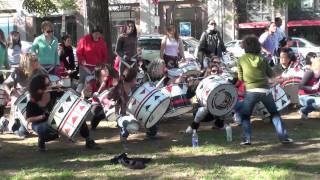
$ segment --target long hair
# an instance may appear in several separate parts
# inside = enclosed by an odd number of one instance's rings
[[[7,41],[7,47],[11,49],[15,48],[13,47],[17,45],[21,48],[22,47],[21,43],[20,34],[18,31],[11,31],[9,34]]]
[[[23,53],[25,54],[21,54],[20,58],[20,62],[19,67],[24,73],[26,75],[29,77],[30,77],[33,71],[32,65],[34,64],[32,63],[38,62],[38,60],[37,56],[33,53]]]
[[[179,40],[179,36],[177,31],[174,25],[169,25],[167,28],[167,36],[169,32],[170,33],[174,31],[176,31],[174,33],[174,37],[177,42]]]
[[[5,36],[3,31],[0,27],[0,46],[1,44],[2,48],[6,48],[6,45]]]
[[[122,34],[125,34],[129,36],[137,37],[137,29],[134,21],[130,20],[128,20],[125,25],[122,29]],[[133,25],[133,29],[131,33],[128,34],[127,31],[128,27],[131,23]]]

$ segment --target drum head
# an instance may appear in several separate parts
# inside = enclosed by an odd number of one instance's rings
[[[298,92],[299,90],[299,84],[289,84],[285,86],[284,85],[284,90],[285,92],[288,96],[291,102],[291,103],[295,104],[299,104]]]
[[[168,108],[170,104],[170,98],[165,98],[154,110],[150,116],[145,123],[144,127],[149,128],[153,126],[159,121],[161,120],[161,119],[164,115]]]
[[[236,103],[237,99],[237,92],[235,87],[231,84],[221,84],[216,87],[216,88],[212,90],[208,97],[207,102],[207,106],[210,113],[217,116],[222,116],[227,114],[232,110]]]
[[[164,116],[166,118],[174,117],[177,116],[190,112],[193,108],[193,107],[190,103],[190,106],[187,106],[179,108],[173,108],[171,109],[170,107],[169,112],[168,110]]]

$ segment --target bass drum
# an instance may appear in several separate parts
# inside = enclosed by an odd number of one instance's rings
[[[201,81],[197,87],[196,92],[196,96],[199,101],[203,106],[208,108],[208,111],[212,114],[216,116],[223,116],[227,114],[231,111],[232,111],[236,103],[238,95],[237,94],[237,90],[233,84],[232,84],[228,81],[228,77],[231,78],[228,74],[223,74],[221,75],[213,75],[206,78]]]
[[[170,98],[164,94],[159,90],[152,84],[150,82],[146,82],[141,86],[137,89],[136,89],[132,95],[129,100],[128,106],[128,110],[140,123],[143,127],[148,128],[149,128],[155,125],[163,116],[167,110],[170,104]]]

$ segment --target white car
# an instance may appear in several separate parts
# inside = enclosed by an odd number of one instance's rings
[[[243,48],[242,49],[241,44],[242,40],[232,40],[234,41],[230,41],[226,43],[225,42],[225,46],[228,52],[231,52],[234,56],[238,58],[242,56],[245,52]]]
[[[310,52],[312,52],[316,53],[319,58],[320,54],[320,46],[317,45],[303,38],[293,37],[292,36],[293,45],[291,47],[296,54],[301,54],[304,58]]]
[[[141,58],[150,61],[157,59],[160,57],[160,52],[161,42],[164,35],[158,34],[154,35],[148,35],[140,36],[138,39],[138,45],[141,49]],[[197,59],[199,41],[193,37],[189,37],[181,36],[182,42],[183,40],[185,58]]]

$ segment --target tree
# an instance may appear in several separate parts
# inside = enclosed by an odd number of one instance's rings
[[[294,7],[298,5],[300,2],[300,0],[274,0],[273,5],[278,8],[283,7],[285,7],[287,5],[290,7]]]
[[[24,9],[25,9],[30,13],[35,13],[41,16],[45,16],[51,14],[55,12],[58,12],[58,9],[56,5],[50,0],[24,0],[22,5]]]

